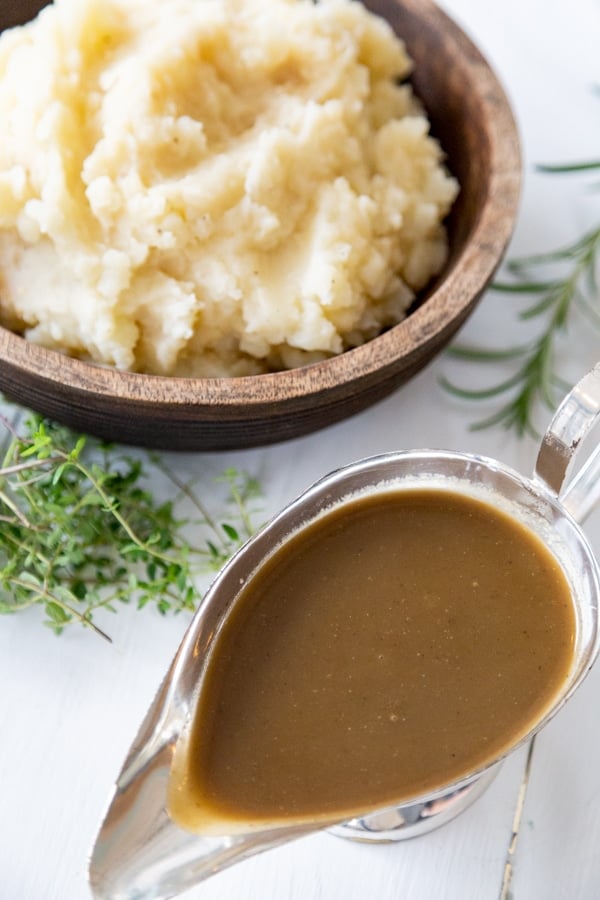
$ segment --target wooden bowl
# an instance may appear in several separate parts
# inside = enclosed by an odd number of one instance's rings
[[[492,70],[472,42],[431,0],[367,0],[366,7],[385,17],[404,40],[415,63],[413,85],[426,107],[434,132],[446,152],[448,167],[460,182],[461,192],[448,221],[450,252],[445,269],[402,322],[366,344],[327,361],[288,371],[240,378],[188,379],[136,374],[99,367],[41,348],[0,327],[0,389],[10,398],[81,431],[119,442],[169,449],[204,450],[242,448],[274,442],[304,434],[347,417],[378,400],[411,377],[440,351],[474,308],[500,262],[516,219],[520,182],[520,151],[516,127],[507,99]],[[26,0],[12,7],[22,19],[46,4],[38,0]],[[9,5],[0,15],[0,25],[16,24]]]

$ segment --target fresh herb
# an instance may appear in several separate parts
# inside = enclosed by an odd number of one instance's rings
[[[37,604],[44,608],[46,624],[58,634],[69,624],[78,622],[107,637],[93,620],[98,609],[116,610],[116,603],[135,601],[140,609],[152,602],[161,614],[195,609],[201,598],[196,579],[202,570],[219,568],[253,531],[253,509],[260,490],[256,480],[231,468],[220,477],[227,493],[227,520],[220,522],[208,512],[193,485],[181,482],[158,455],[148,455],[142,460],[113,447],[76,434],[62,426],[33,415],[18,429],[2,416],[8,440],[0,468],[0,612],[11,613]],[[179,502],[158,502],[148,486],[152,475],[160,471],[178,488],[178,496],[195,510],[193,518],[184,520],[175,515]],[[191,544],[186,535],[191,530],[202,535],[202,545]]]
[[[506,268],[512,280],[494,283],[493,289],[507,293],[533,296],[533,302],[519,315],[522,320],[541,319],[541,330],[534,339],[518,347],[498,350],[456,345],[448,351],[455,358],[473,362],[492,363],[503,362],[514,363],[514,370],[509,377],[487,388],[477,389],[462,388],[443,378],[443,386],[454,395],[463,399],[485,401],[500,397],[508,397],[493,414],[475,423],[472,427],[477,430],[500,424],[508,429],[514,428],[520,437],[526,433],[537,436],[534,420],[535,411],[541,403],[553,411],[561,395],[571,387],[557,375],[555,363],[556,345],[576,313],[584,314],[596,328],[600,328],[600,314],[593,303],[597,301],[598,285],[597,280],[600,263],[600,226],[587,232],[576,241],[562,248],[510,261]],[[600,160],[564,165],[537,167],[541,171],[551,173],[573,173],[600,169]]]
[[[551,174],[562,173],[573,173],[600,169],[600,160],[593,160],[589,161],[583,161],[578,163],[560,164],[540,164],[536,167],[537,171]]]

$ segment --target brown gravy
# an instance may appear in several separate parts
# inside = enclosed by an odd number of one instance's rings
[[[170,812],[180,824],[198,831],[219,820],[223,827],[288,820],[339,819],[398,802],[448,784],[494,759],[518,739],[541,716],[567,677],[574,653],[575,615],[568,583],[557,561],[530,530],[484,502],[450,491],[414,489],[372,495],[351,501],[323,516],[283,545],[243,588],[212,648],[185,753],[185,764],[171,777]]]

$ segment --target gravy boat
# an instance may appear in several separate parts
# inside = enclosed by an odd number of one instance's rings
[[[600,363],[564,399],[541,442],[533,476],[530,480],[495,460],[457,452],[424,450],[393,452],[359,461],[333,472],[308,489],[244,545],[219,574],[196,613],[134,741],[114,787],[110,804],[92,851],[88,875],[95,900],[158,900],[176,895],[239,860],[325,827],[339,835],[365,841],[397,840],[421,834],[447,822],[471,804],[491,782],[503,758],[538,732],[574,692],[593,664],[599,649],[598,611],[600,592],[599,566],[579,526],[600,497],[600,447],[596,447],[573,478],[567,471],[582,441],[600,415]],[[174,824],[167,810],[167,789],[176,745],[187,734],[210,648],[240,589],[276,547],[326,509],[360,493],[390,490],[401,486],[450,488],[490,502],[535,530],[558,560],[571,586],[577,622],[574,658],[567,680],[543,716],[500,757],[425,796],[410,797],[392,808],[367,810],[350,821],[290,822],[279,827],[218,836],[189,833]]]

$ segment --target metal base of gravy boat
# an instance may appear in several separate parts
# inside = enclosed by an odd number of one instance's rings
[[[599,653],[600,569],[579,526],[600,497],[600,446],[573,478],[566,479],[567,470],[582,440],[600,417],[600,364],[571,391],[557,411],[541,445],[533,477],[529,480],[496,460],[450,451],[403,451],[363,460],[335,472],[315,484],[256,534],[221,571],[197,612],[131,748],[118,780],[90,858],[89,878],[95,900],[167,900],[238,861],[317,830],[329,829],[333,834],[359,841],[392,841],[420,835],[449,822],[482,794],[496,775],[503,757],[531,739],[559,710],[583,680]],[[577,623],[573,663],[563,687],[528,732],[479,770],[407,804],[373,811],[340,824],[329,818],[303,822],[290,820],[242,829],[241,825],[224,835],[192,833],[177,826],[168,812],[167,795],[174,756],[189,728],[211,644],[240,589],[280,543],[312,521],[322,511],[364,491],[383,491],[412,485],[445,486],[486,500],[532,528],[554,555],[570,585]]]
[[[474,803],[487,789],[499,772],[502,763],[499,763],[459,787],[421,802],[409,803],[378,812],[358,817],[328,829],[329,833],[342,838],[365,843],[384,843],[405,840],[424,835],[450,822]]]

